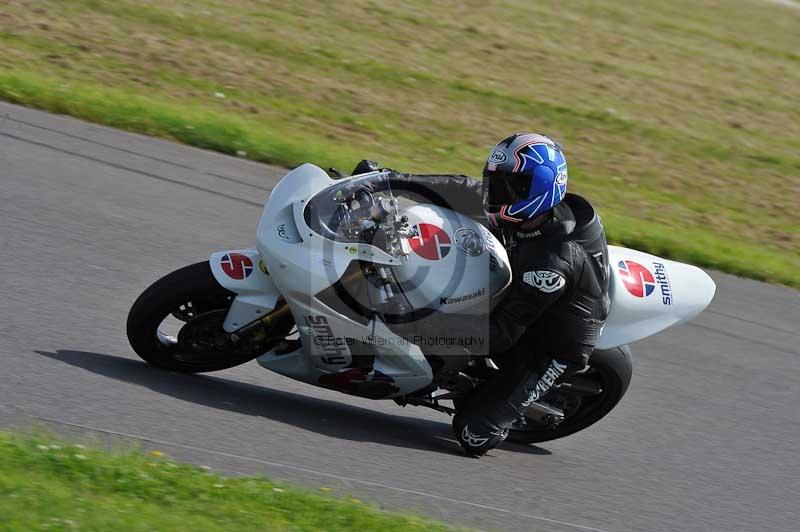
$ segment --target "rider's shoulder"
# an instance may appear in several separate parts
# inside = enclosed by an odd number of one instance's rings
[[[566,193],[563,203],[571,212],[575,221],[575,227],[579,228],[594,224],[599,222],[599,217],[596,210],[589,200],[577,194],[571,193]]]
[[[584,198],[575,194],[567,194],[563,203],[569,208],[572,214],[574,222],[573,229],[570,231],[569,238],[583,244],[589,244],[605,237],[605,231],[599,215],[594,207]]]

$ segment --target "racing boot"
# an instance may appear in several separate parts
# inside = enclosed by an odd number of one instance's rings
[[[476,457],[483,455],[506,439],[510,428],[514,422],[522,418],[530,405],[542,398],[555,387],[557,383],[581,368],[576,364],[553,358],[541,374],[531,372],[525,365],[512,365],[501,370],[498,375],[475,391],[464,406],[453,418],[453,429],[458,442],[468,455]]]

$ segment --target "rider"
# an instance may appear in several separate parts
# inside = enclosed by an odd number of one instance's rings
[[[482,324],[470,325],[474,317],[458,316],[465,321],[465,328],[488,325],[490,353],[501,370],[468,397],[453,420],[454,432],[461,446],[469,455],[480,456],[504,441],[513,423],[522,418],[528,407],[573,373],[585,368],[607,318],[610,302],[608,294],[609,270],[606,237],[599,217],[589,203],[578,195],[566,193],[567,166],[561,145],[541,134],[513,134],[494,146],[484,167],[482,182],[462,175],[413,175],[393,172],[389,180],[393,191],[418,193],[434,203],[471,215],[482,215],[507,248],[513,275],[512,284]],[[352,174],[365,173],[379,169],[376,162],[361,160]]]

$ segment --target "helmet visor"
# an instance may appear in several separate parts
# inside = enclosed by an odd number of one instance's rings
[[[524,174],[516,174],[493,172],[484,172],[483,185],[482,183],[483,201],[484,207],[494,206],[509,205],[528,198],[531,185],[531,177]]]

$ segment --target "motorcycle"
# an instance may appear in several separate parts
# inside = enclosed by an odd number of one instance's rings
[[[482,335],[454,336],[444,327],[424,335],[414,333],[433,317],[439,325],[451,314],[485,315],[509,287],[512,277],[505,246],[479,221],[439,205],[396,198],[391,190],[388,170],[335,179],[315,165],[305,164],[289,172],[273,189],[258,225],[255,248],[219,251],[208,259],[170,273],[147,288],[132,305],[127,322],[127,334],[134,351],[152,366],[187,373],[219,371],[254,360],[262,367],[309,384],[372,399],[392,399],[401,405],[425,406],[453,415],[472,391],[499,369],[488,353],[474,354]],[[557,439],[587,428],[609,413],[624,396],[633,374],[629,344],[696,317],[711,301],[717,288],[709,276],[698,268],[631,249],[609,245],[610,314],[587,367],[532,404],[510,432],[509,439],[523,444]],[[546,283],[546,279],[525,280]]]

